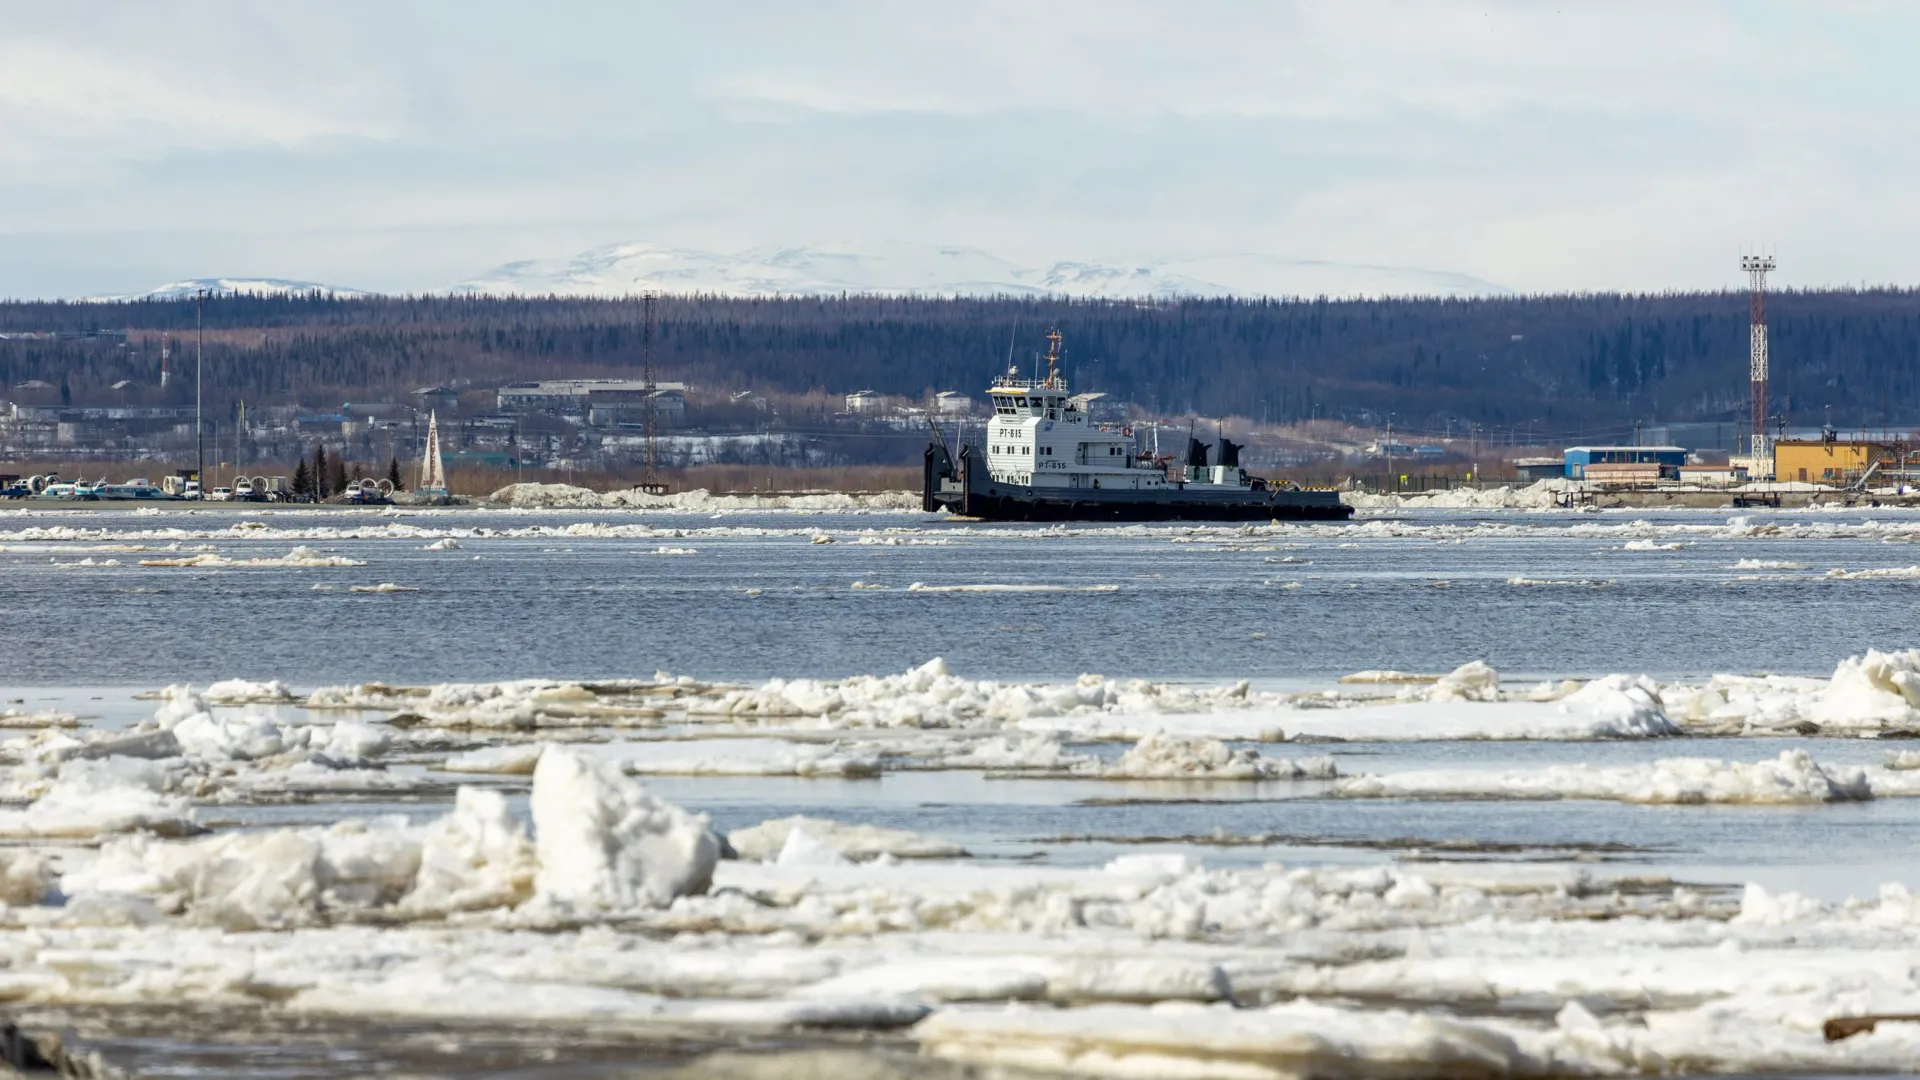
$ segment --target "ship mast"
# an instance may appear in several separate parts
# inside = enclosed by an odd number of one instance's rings
[[[1056,328],[1050,328],[1046,338],[1049,344],[1048,351],[1045,358],[1048,365],[1048,374],[1044,387],[1051,389],[1060,389],[1058,366],[1061,356],[1060,349],[1063,338],[1061,332]]]

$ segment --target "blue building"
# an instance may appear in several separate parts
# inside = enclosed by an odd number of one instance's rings
[[[1567,448],[1564,452],[1565,477],[1572,479],[1585,479],[1587,465],[1658,465],[1662,478],[1677,476],[1679,467],[1686,463],[1687,449],[1676,446],[1584,446]]]

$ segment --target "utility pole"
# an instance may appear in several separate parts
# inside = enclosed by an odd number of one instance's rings
[[[199,489],[198,498],[204,502],[206,496],[204,443],[203,392],[204,302],[208,295],[208,290],[202,289],[195,295],[196,305],[196,426],[197,458],[196,483]]]
[[[654,360],[654,343],[656,294],[650,290],[644,296],[643,367],[645,403],[644,423],[645,445],[645,461],[641,489],[652,494],[664,494],[666,489],[658,477],[657,441],[658,437],[658,410],[656,376]]]

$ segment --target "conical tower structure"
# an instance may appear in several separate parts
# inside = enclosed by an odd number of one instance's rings
[[[417,492],[432,496],[449,495],[437,430],[437,411],[430,414]]]

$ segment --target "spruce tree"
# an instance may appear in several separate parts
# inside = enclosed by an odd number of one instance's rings
[[[303,457],[298,463],[294,471],[291,482],[294,494],[299,497],[305,497],[311,494],[312,485],[307,463]]]
[[[402,489],[402,479],[400,466],[397,460],[397,456],[393,456],[390,460],[386,478],[396,491]]]
[[[312,483],[316,499],[323,500],[331,494],[328,488],[329,473],[327,457],[323,445],[317,445],[314,453],[312,469]]]
[[[328,478],[328,486],[334,495],[347,491],[348,479],[346,465],[344,459],[340,454],[335,454],[331,460]]]

